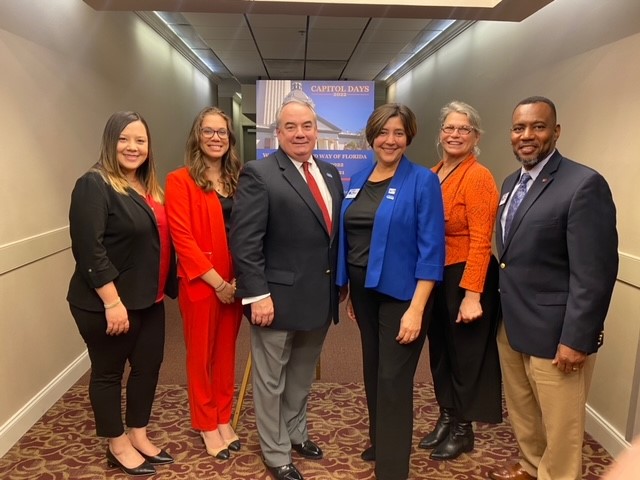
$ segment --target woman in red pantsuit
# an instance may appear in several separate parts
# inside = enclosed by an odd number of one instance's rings
[[[178,256],[179,304],[183,320],[187,357],[188,390],[192,425],[201,435],[208,453],[221,460],[229,459],[230,451],[238,451],[241,447],[240,441],[230,424],[234,386],[235,360],[235,346],[242,313],[240,303],[234,299],[235,281],[227,240],[228,226],[240,165],[234,146],[236,142],[229,117],[220,108],[208,107],[201,111],[195,119],[187,142],[183,167],[167,175],[166,204],[172,239]]]

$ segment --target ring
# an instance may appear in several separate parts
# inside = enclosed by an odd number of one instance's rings
[[[573,372],[574,371],[577,371],[579,369],[576,367],[572,367]]]

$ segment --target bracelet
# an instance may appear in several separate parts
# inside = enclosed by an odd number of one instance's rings
[[[220,291],[224,290],[226,281],[223,278],[221,282],[217,287],[214,287],[214,290],[217,292],[222,292]]]
[[[113,303],[108,304],[104,304],[104,308],[107,309],[113,308],[121,303],[121,300],[119,296]]]

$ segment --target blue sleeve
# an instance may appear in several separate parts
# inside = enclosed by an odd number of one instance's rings
[[[415,274],[416,279],[442,281],[445,256],[444,211],[441,189],[436,176],[428,170],[419,183],[417,192],[418,200],[416,204],[417,212],[417,231],[418,259],[416,263]]]

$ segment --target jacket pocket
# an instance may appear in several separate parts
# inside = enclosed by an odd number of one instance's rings
[[[285,285],[293,285],[295,276],[294,272],[290,271],[271,269],[267,269],[265,273],[266,274],[266,278],[269,283],[273,283]]]
[[[540,293],[536,294],[536,303],[539,305],[566,305],[568,297],[568,292],[548,292],[546,293]]]

